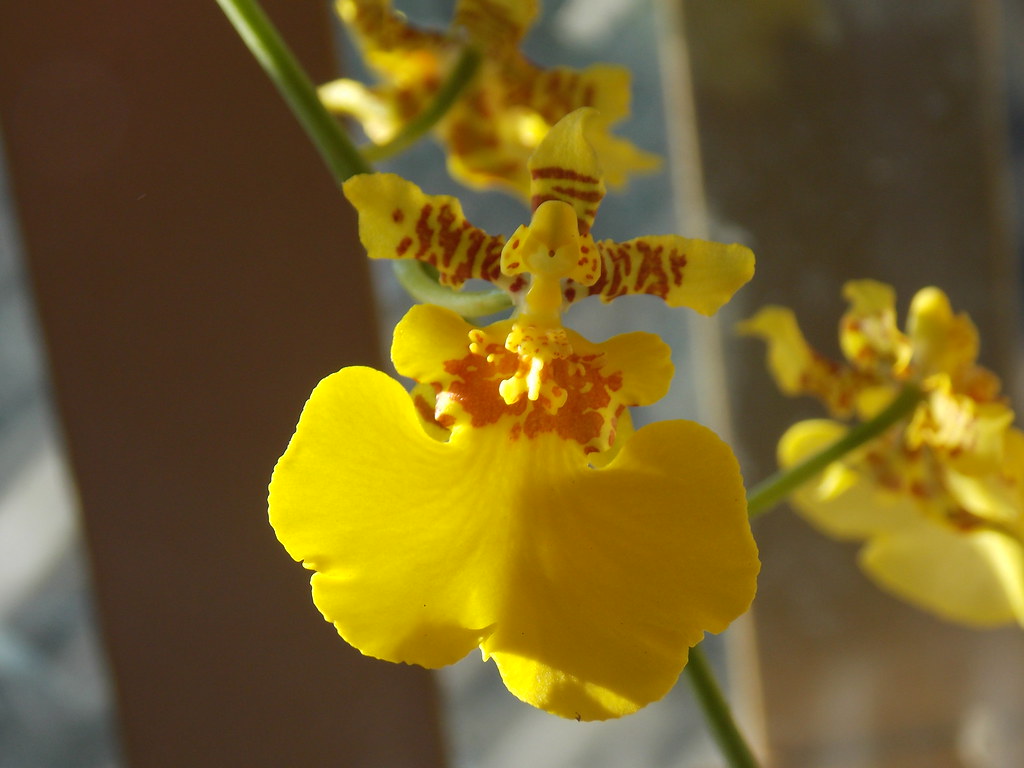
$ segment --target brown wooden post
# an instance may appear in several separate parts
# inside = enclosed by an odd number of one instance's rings
[[[308,574],[286,556],[265,520],[266,483],[308,393],[319,378],[349,363],[378,364],[378,343],[364,259],[348,208],[297,124],[214,3],[162,3],[109,0],[75,4],[40,0],[6,0],[0,6],[0,108],[12,185],[50,358],[55,393],[81,498],[102,626],[116,685],[126,756],[130,766],[438,766],[443,762],[434,691],[426,672],[367,660],[344,644],[309,602]],[[333,74],[325,4],[273,1],[267,8],[317,79]]]

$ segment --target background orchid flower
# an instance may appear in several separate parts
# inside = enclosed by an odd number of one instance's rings
[[[543,69],[526,60],[518,46],[538,13],[537,0],[458,0],[451,28],[445,32],[428,31],[413,26],[385,0],[340,0],[337,5],[340,16],[352,33],[369,69],[381,79],[377,85],[366,85],[350,79],[338,79],[320,88],[321,98],[330,110],[359,119],[371,141],[385,145],[430,103],[466,45],[474,46],[483,56],[479,73],[436,127],[435,134],[446,150],[450,174],[462,182],[477,187],[500,186],[526,197],[531,183],[525,171],[526,162],[551,125],[578,107],[595,107],[601,115],[590,122],[588,137],[600,155],[607,182],[614,187],[624,186],[630,174],[657,169],[660,159],[609,133],[612,125],[629,115],[630,76],[625,68],[599,64],[580,71],[562,67]]]
[[[415,306],[396,327],[391,356],[398,372],[418,382],[411,396],[394,378],[367,368],[346,368],[321,382],[308,400],[291,443],[275,469],[270,489],[270,519],[287,552],[313,570],[313,601],[349,644],[376,658],[436,667],[455,662],[477,647],[496,663],[506,687],[518,698],[560,716],[588,720],[625,716],[670,690],[704,631],[719,632],[750,606],[759,565],[746,514],[742,479],[732,450],[708,429],[689,421],[665,421],[631,432],[626,409],[662,398],[673,374],[666,345],[654,334],[632,333],[594,344],[561,325],[565,304],[590,292],[609,300],[625,293],[652,293],[675,305],[711,312],[752,276],[753,257],[747,248],[666,237],[595,243],[589,231],[604,189],[595,154],[584,138],[585,111],[571,114],[553,128],[531,159],[533,218],[508,239],[490,236],[467,223],[455,198],[428,195],[394,175],[362,175],[346,181],[344,192],[360,213],[360,236],[371,257],[419,259],[436,267],[441,280],[455,288],[471,277],[489,280],[511,292],[517,307],[511,318],[479,328],[437,305]]]
[[[832,362],[809,347],[789,309],[768,306],[741,326],[741,331],[767,340],[769,367],[783,392],[818,396],[836,417],[873,417],[908,383],[920,388],[923,396],[912,413],[891,429],[835,463],[791,496],[796,509],[829,535],[865,541],[859,561],[866,573],[887,590],[946,619],[982,627],[1024,621],[1024,434],[1012,427],[1013,413],[999,392],[999,379],[977,364],[978,333],[966,314],[955,315],[945,294],[937,288],[921,289],[911,302],[906,334],[897,328],[893,288],[866,280],[848,282],[843,291],[851,305],[840,324],[840,345],[847,362]],[[781,467],[791,467],[847,434],[849,427],[838,421],[819,419],[795,423],[780,439],[778,451]]]

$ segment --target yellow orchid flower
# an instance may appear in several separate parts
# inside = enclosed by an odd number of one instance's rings
[[[592,121],[588,138],[600,154],[608,183],[617,188],[625,185],[630,174],[654,170],[660,166],[660,159],[611,134],[609,127],[629,115],[629,72],[620,66],[598,65],[580,71],[564,68],[543,69],[526,60],[517,47],[539,11],[536,0],[458,0],[451,29],[446,33],[426,31],[409,24],[405,17],[392,9],[390,0],[338,0],[339,15],[352,32],[369,68],[382,80],[372,87],[346,78],[323,85],[319,94],[329,110],[359,119],[371,140],[381,145],[393,139],[405,124],[421,112],[436,94],[464,44],[475,46],[484,55],[479,73],[434,130],[446,150],[450,174],[462,182],[477,187],[500,186],[525,197],[531,181],[524,171],[526,162],[551,125],[578,107],[595,107],[601,116]]]
[[[437,305],[412,308],[395,330],[391,356],[398,372],[418,382],[411,395],[395,380],[376,370],[352,366],[324,379],[313,392],[270,484],[270,522],[289,553],[312,570],[313,601],[345,640],[369,656],[433,668],[453,663],[476,647],[495,662],[508,689],[523,701],[564,717],[591,720],[626,715],[666,694],[705,631],[719,632],[749,607],[759,563],[746,515],[742,477],[729,447],[701,425],[685,421],[659,422],[632,432],[626,408],[662,398],[673,374],[668,349],[656,335],[636,332],[593,344],[560,323],[566,294],[590,292],[610,299],[623,293],[649,293],[705,311],[725,300],[752,275],[753,257],[745,248],[668,237],[597,243],[588,235],[602,187],[593,152],[583,137],[584,113],[574,113],[554,127],[533,157],[535,211],[531,222],[505,241],[473,228],[451,197],[429,196],[392,174],[355,176],[343,188],[359,212],[361,239],[372,257],[413,258],[435,265],[443,281],[456,287],[469,278],[485,278],[510,290],[518,307],[512,318],[479,328]],[[619,270],[615,288],[603,272],[611,265]]]
[[[947,296],[934,286],[919,291],[912,301],[905,334],[897,328],[894,290],[885,284],[866,280],[848,282],[843,291],[852,306],[840,322],[840,344],[846,363],[828,360],[810,348],[789,309],[769,306],[741,325],[741,331],[768,341],[768,365],[781,389],[789,395],[810,394],[820,398],[835,416],[870,418],[890,402],[905,383],[917,384],[925,395],[908,418],[832,465],[792,495],[794,506],[811,522],[831,536],[865,541],[859,560],[865,572],[887,591],[948,620],[981,627],[1024,621],[1024,434],[1012,427],[1013,413],[1000,395],[998,378],[977,364],[978,333],[966,314],[954,315]],[[782,436],[778,449],[780,466],[790,468],[844,436],[850,428],[839,421],[820,419],[796,423]]]

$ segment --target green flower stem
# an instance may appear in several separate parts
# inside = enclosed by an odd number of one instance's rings
[[[370,160],[376,162],[393,156],[405,150],[433,128],[441,118],[445,116],[458,98],[469,84],[478,70],[482,60],[480,52],[472,46],[466,46],[462,50],[452,70],[428,106],[413,119],[404,125],[397,135],[384,144],[367,146],[362,149],[363,155]]]
[[[356,148],[338,122],[324,107],[314,86],[256,0],[216,0],[221,8],[258,62],[275,85],[314,144],[338,185],[358,173],[371,173],[375,170]],[[486,315],[506,309],[511,305],[507,295],[501,290],[455,292],[439,284],[424,272],[420,265],[396,260],[394,268],[399,280],[415,298],[448,307],[468,317]],[[467,47],[461,56],[453,73],[429,107],[399,134],[406,146],[435,123],[451,105],[459,91],[470,81],[479,64],[480,56]]]
[[[352,175],[373,172],[372,168],[360,154],[336,120],[323,106],[312,83],[263,11],[255,0],[216,0],[253,55],[276,86],[311,139],[339,185]]]
[[[427,267],[421,262],[413,260],[398,260],[393,262],[393,270],[400,283],[412,297],[422,302],[442,305],[465,317],[480,317],[504,311],[511,307],[511,300],[504,291],[498,290],[456,292],[446,286],[442,286],[427,271]]]
[[[686,668],[688,678],[707,719],[713,735],[719,746],[730,768],[757,768],[758,763],[735,723],[728,705],[705,657],[698,645],[690,649],[688,662]]]
[[[815,476],[831,463],[839,459],[851,451],[881,434],[891,426],[911,413],[923,397],[923,392],[916,385],[908,384],[888,406],[871,419],[855,426],[844,436],[818,453],[787,469],[781,470],[753,487],[748,494],[748,515],[752,519],[768,511],[803,484]]]

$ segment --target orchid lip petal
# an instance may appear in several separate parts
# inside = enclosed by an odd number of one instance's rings
[[[508,688],[519,698],[561,716],[600,719],[624,715],[664,695],[684,667],[687,649],[708,631],[719,632],[751,604],[759,565],[746,519],[742,479],[730,449],[707,429],[687,421],[660,422],[637,431],[604,469],[591,469],[578,443],[551,433],[510,441],[512,426],[502,423],[454,432],[446,443],[426,433],[411,399],[395,380],[367,368],[348,368],[322,381],[309,400],[291,444],[275,470],[270,490],[271,523],[291,555],[316,571],[312,583],[315,604],[348,642],[370,656],[432,667],[452,663],[477,646],[496,661]]]

